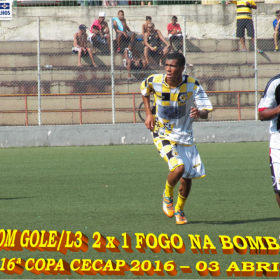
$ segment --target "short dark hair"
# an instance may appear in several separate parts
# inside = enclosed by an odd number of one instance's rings
[[[276,16],[279,16],[280,14],[280,10],[278,10],[275,12]]]
[[[146,16],[146,20],[152,20],[152,17],[150,16]]]
[[[177,16],[172,16],[172,21],[173,19],[177,20]]]
[[[184,66],[185,66],[186,61],[184,55],[182,53],[176,52],[172,52],[174,53],[170,53],[167,55],[167,59],[172,60],[177,60],[177,64],[179,67]]]
[[[118,13],[118,15],[121,11],[124,15],[124,11],[123,10],[119,10]]]

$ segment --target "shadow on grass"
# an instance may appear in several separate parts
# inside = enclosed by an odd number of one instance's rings
[[[241,220],[223,221],[192,221],[188,223],[193,224],[219,224],[223,225],[223,224],[227,225],[236,224],[256,223],[257,222],[271,222],[275,221],[279,222],[280,221],[280,217],[276,217],[272,218],[257,219],[251,220]]]
[[[11,200],[20,199],[24,199],[35,198],[33,197],[16,197],[12,198],[0,198],[0,200]]]

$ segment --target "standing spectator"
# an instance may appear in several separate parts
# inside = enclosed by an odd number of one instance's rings
[[[78,66],[81,67],[81,56],[89,55],[91,60],[94,67],[99,67],[95,64],[92,53],[90,49],[91,48],[87,48],[87,35],[86,31],[87,27],[83,24],[82,23],[79,27],[79,32],[75,33],[74,38],[74,45],[72,49],[72,52],[76,54],[78,53]]]
[[[242,52],[246,52],[247,50],[245,43],[245,28],[247,31],[247,35],[252,38],[253,44],[254,42],[254,29],[252,17],[252,9],[257,9],[257,6],[253,0],[241,1],[236,0],[232,1],[229,1],[236,4],[237,8],[237,24],[236,37],[239,37],[242,47],[243,47]],[[256,50],[260,53],[264,52],[263,51],[259,49]]]
[[[148,31],[148,32],[144,34],[144,42],[145,46],[144,51],[144,55],[148,66],[149,62],[148,56],[150,55],[154,58],[158,58],[159,56],[159,66],[163,66],[162,62],[166,56],[168,52],[169,48],[169,46],[165,39],[160,31],[154,28],[154,23],[149,23],[147,27]],[[162,41],[166,45],[165,47],[161,46]]]
[[[147,28],[148,24],[152,22],[152,17],[150,16],[146,16],[146,20],[144,24],[142,26],[142,35],[144,39],[144,34],[148,31]]]
[[[124,65],[127,69],[128,73],[128,81],[132,81],[130,69],[136,70],[145,69],[146,67],[146,61],[144,60],[142,60],[141,56],[134,46],[134,43],[130,42],[127,48],[125,49],[123,63],[124,61]]]
[[[276,18],[273,22],[274,34],[274,39],[275,51],[278,51],[278,40],[280,40],[280,10],[277,10],[276,13]]]
[[[91,26],[90,30],[91,34],[89,37],[90,37],[90,41],[93,45],[94,53],[96,50],[96,46],[97,42],[103,44],[103,45],[107,45],[109,50],[110,50],[110,39],[109,28],[107,23],[105,20],[105,16],[106,16],[104,12],[100,12],[99,14],[99,18],[93,21],[93,23]]]
[[[121,51],[121,42],[122,40],[129,41],[134,42],[135,38],[135,34],[133,31],[132,33],[130,29],[127,25],[126,20],[124,17],[124,12],[123,10],[119,10],[118,13],[118,17],[113,18],[113,26],[116,32],[117,40],[117,47],[118,45],[117,53],[120,53]]]
[[[177,17],[175,16],[172,17],[172,22],[167,25],[168,37],[170,42],[171,50],[174,50],[172,43],[179,40],[180,42],[180,46],[178,50],[177,51],[181,50],[183,45],[183,37],[180,25],[177,22]]]

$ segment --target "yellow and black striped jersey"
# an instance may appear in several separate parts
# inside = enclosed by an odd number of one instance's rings
[[[248,2],[252,5],[256,5],[254,1],[250,0],[246,0],[248,1],[231,1],[231,2],[236,4],[237,8],[237,19],[252,19],[252,9],[250,7],[246,6],[246,2]]]
[[[191,108],[195,106],[200,110],[213,111],[212,105],[207,95],[202,87],[195,78],[187,75],[182,75],[182,82],[175,88],[170,88],[168,84],[165,81],[166,75],[162,74],[155,74],[150,76],[141,83],[141,92],[143,96],[149,96],[152,92],[154,95],[154,108],[153,112],[155,119],[154,132],[156,132],[160,135],[171,141],[173,141],[179,144],[188,145],[193,145],[193,136],[192,125],[193,119],[189,116]]]

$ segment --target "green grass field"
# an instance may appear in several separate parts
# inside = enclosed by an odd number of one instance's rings
[[[26,249],[19,252],[1,250],[1,257],[29,259],[49,258],[62,259],[70,263],[74,259],[83,259],[124,260],[129,264],[134,260],[149,260],[153,263],[159,259],[162,263],[172,260],[176,263],[178,273],[174,278],[227,278],[226,270],[234,260],[241,270],[241,262],[279,262],[277,256],[241,254],[224,255],[218,235],[238,236],[271,236],[277,238],[280,232],[279,211],[272,188],[268,160],[268,142],[263,143],[201,144],[197,146],[207,173],[205,178],[193,181],[193,187],[185,206],[185,212],[189,224],[176,227],[175,218],[167,218],[162,211],[162,193],[168,172],[167,164],[161,159],[155,147],[151,145],[106,146],[4,149],[0,149],[1,179],[1,229],[36,230],[57,231],[68,230],[74,232],[80,231],[89,238],[89,248],[87,252],[69,252],[65,255],[58,252],[31,252]],[[162,250],[155,255],[148,247],[145,254],[137,251],[135,233],[152,233],[157,236],[163,232],[169,236],[176,234],[181,236],[186,246],[186,250],[182,255],[175,252],[168,254]],[[92,237],[94,232],[100,232],[104,237],[115,236],[120,242],[120,253],[100,253],[92,248],[94,241]],[[140,278],[128,271],[125,276],[87,276],[81,276],[74,272],[69,276],[36,274],[26,271],[19,275],[7,275],[0,271],[0,278],[47,278]],[[190,248],[189,234],[204,236],[208,235],[217,250],[217,254],[193,254]],[[205,277],[201,277],[196,270],[197,261],[216,261],[220,263],[221,276],[213,277],[209,274]],[[122,232],[131,235],[133,253],[127,253],[121,247],[123,243]],[[179,266],[191,266],[192,274],[183,274]],[[142,278],[173,278],[165,272],[165,276],[149,276],[145,274]],[[178,186],[174,191],[177,195]]]

